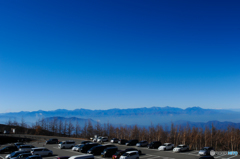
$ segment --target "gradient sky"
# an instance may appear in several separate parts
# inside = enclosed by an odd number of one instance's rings
[[[184,108],[195,106],[199,106],[203,108],[239,108],[240,102],[240,1],[202,0],[168,1],[158,0],[147,1],[137,0],[103,0],[99,1],[87,0],[33,0],[1,0],[0,6],[0,113],[22,111],[69,109],[85,108],[93,109],[129,108],[160,106],[168,106]]]

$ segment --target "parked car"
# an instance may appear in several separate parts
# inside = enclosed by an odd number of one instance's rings
[[[134,145],[135,146],[139,141],[135,139],[136,140],[130,140],[124,144],[127,146],[133,146]]]
[[[25,159],[30,156],[32,156],[32,154],[30,153],[23,153],[21,154],[20,154],[17,156],[10,159]]]
[[[72,148],[73,151],[78,151],[80,147],[82,144],[77,144],[79,145],[76,145],[73,147]]]
[[[53,154],[54,153],[50,150],[44,147],[39,147],[37,148],[33,148],[31,152],[32,155],[36,155],[47,156],[52,156]]]
[[[87,154],[83,155],[72,156],[68,159],[94,159],[94,156],[91,154]]]
[[[7,146],[5,147],[1,149],[0,148],[0,153],[11,153],[18,150],[19,149],[15,146]]]
[[[43,158],[39,155],[35,155],[31,156],[29,156],[25,159],[41,159]]]
[[[179,145],[173,149],[173,152],[178,152],[189,151],[189,147],[186,145],[180,144],[182,145]]]
[[[139,159],[139,155],[137,151],[130,151],[125,153],[119,158],[122,159]]]
[[[119,159],[121,155],[122,155],[128,151],[123,150],[125,151],[119,150],[113,155],[112,154],[112,159]]]
[[[82,141],[81,144],[93,143],[92,142],[92,141]]]
[[[160,145],[161,147],[162,143],[159,141],[155,141],[151,142],[148,146],[147,145],[148,149],[154,149],[159,148]]]
[[[93,142],[97,142],[99,138],[100,139],[103,137],[99,136],[97,136],[99,137],[93,139]]]
[[[104,152],[103,151],[106,147],[102,145],[97,145],[99,146],[95,146],[88,150],[87,153],[95,155],[98,155],[102,153],[100,152]]]
[[[18,142],[13,144],[18,148],[21,146],[19,145],[26,145],[22,142]]]
[[[158,148],[158,150],[170,150],[174,148],[174,144],[168,143],[164,143],[163,145]]]
[[[59,140],[55,138],[53,138],[48,140],[47,139],[46,144],[58,144],[59,142]]]
[[[129,148],[125,149],[126,153],[128,151],[137,151],[140,156],[142,153],[142,151],[135,148]]]
[[[214,159],[214,157],[209,155],[210,156],[202,156],[198,159]]]
[[[108,142],[108,138],[104,137],[100,138],[96,141],[99,142]]]
[[[113,138],[113,140],[112,138],[110,142],[114,143],[118,143],[119,139],[115,138]]]
[[[32,145],[20,145],[19,147],[19,151],[31,151],[33,147],[34,148],[36,148]]]
[[[5,159],[9,159],[17,156],[22,153],[28,153],[31,151],[16,151],[12,152],[12,153],[5,156]]]
[[[67,148],[71,148],[75,146],[75,141],[71,140],[67,140],[69,141],[63,141],[59,143],[58,148],[63,149]]]
[[[117,150],[118,152],[118,148],[116,147],[107,147],[109,148],[105,148],[103,152],[101,154],[102,157],[112,157],[112,154],[113,156],[116,152]]]
[[[99,146],[95,146],[90,149],[89,149],[87,153],[95,155],[100,155],[104,150],[105,149],[109,147],[117,147],[114,145],[97,145]]]
[[[215,149],[212,147],[203,147],[199,152],[200,157],[201,156],[210,155],[210,151]]]
[[[144,147],[148,145],[148,142],[146,141],[141,141],[135,145],[138,147]]]
[[[119,139],[118,144],[124,144],[124,146],[127,141],[128,143],[128,140],[123,139]]]
[[[79,149],[79,152],[86,153],[87,153],[88,150],[95,146],[98,146],[100,144],[96,143],[88,143],[90,144],[81,145]]]

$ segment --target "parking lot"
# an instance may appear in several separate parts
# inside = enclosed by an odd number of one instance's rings
[[[178,153],[174,153],[172,150],[166,151],[160,151],[156,149],[148,149],[145,147],[127,146],[114,143],[118,148],[118,149],[123,150],[130,147],[133,147],[141,150],[143,154],[138,158],[143,159],[197,159],[199,158],[198,153],[198,151],[191,151]],[[36,140],[26,144],[30,144],[35,146],[36,147],[45,147],[53,151],[53,156],[42,157],[45,159],[55,159],[60,156],[72,156],[84,154],[79,152],[73,151],[70,149],[59,149],[57,144],[45,144],[45,140],[53,137],[40,136],[36,136]],[[238,156],[223,155],[221,156],[215,156],[215,158],[220,159],[228,159],[226,158],[233,159],[240,159],[240,158],[239,154]],[[76,144],[80,144],[83,140],[71,138],[55,137],[57,138],[61,141],[66,140],[75,140]],[[100,155],[96,156],[94,157],[98,159],[103,158]],[[0,157],[5,158],[6,154],[0,154]],[[5,145],[1,145],[0,148],[7,146],[7,144]],[[107,142],[102,145],[107,144],[111,144],[113,143]]]

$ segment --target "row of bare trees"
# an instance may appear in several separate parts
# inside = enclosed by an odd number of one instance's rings
[[[31,128],[35,130],[35,134],[40,135],[46,135],[46,131],[50,135],[69,136],[88,139],[95,135],[106,136],[110,138],[117,138],[131,140],[129,139],[147,140],[148,142],[157,141],[173,143],[174,145],[185,144],[189,145],[189,148],[198,150],[205,146],[211,146],[218,150],[227,151],[231,150],[234,151],[238,151],[240,148],[240,130],[236,128],[229,126],[227,130],[216,129],[212,123],[211,127],[200,128],[196,127],[190,127],[187,123],[187,126],[175,125],[172,123],[170,127],[158,125],[154,125],[152,124],[148,127],[141,127],[137,125],[131,126],[123,125],[119,126],[115,126],[109,123],[105,124],[100,124],[98,121],[94,126],[90,120],[83,125],[80,125],[77,120],[74,124],[71,120],[66,120],[62,121],[57,118],[49,119],[41,118],[36,123],[31,126],[26,125],[23,118],[19,124],[15,121],[12,122],[8,121],[7,124],[12,125],[16,125],[21,126],[25,128]]]

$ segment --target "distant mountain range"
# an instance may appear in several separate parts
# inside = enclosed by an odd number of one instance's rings
[[[125,124],[132,125],[136,124],[142,126],[146,126],[151,124],[164,124],[173,122],[174,123],[179,123],[183,121],[185,122],[180,124],[185,124],[187,120],[189,123],[201,126],[204,123],[211,121],[224,122],[226,121],[235,123],[240,122],[240,112],[228,110],[216,109],[205,109],[198,107],[192,107],[184,109],[172,107],[167,106],[167,107],[136,108],[126,109],[118,109],[100,110],[78,109],[72,110],[60,109],[52,111],[44,111],[42,110],[30,112],[24,111],[20,112],[8,113],[4,113],[0,114],[0,123],[5,123],[10,117],[13,121],[15,119],[19,122],[23,116],[24,119],[28,124],[33,123],[37,120],[43,118],[50,118],[54,117],[63,118],[71,118],[77,120],[82,120],[82,121],[90,119],[94,122],[98,121],[102,124],[107,122],[117,125]],[[221,127],[221,125],[218,126]]]

